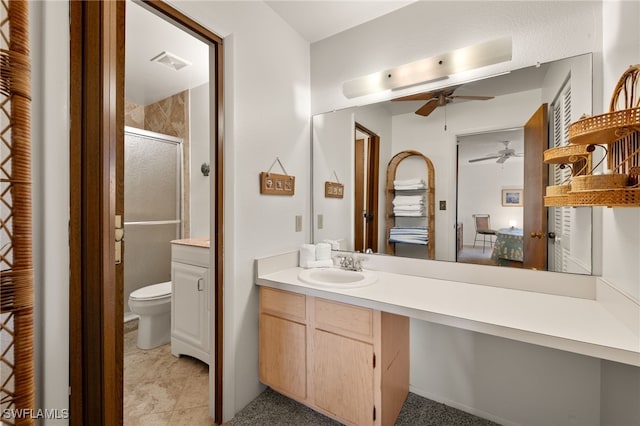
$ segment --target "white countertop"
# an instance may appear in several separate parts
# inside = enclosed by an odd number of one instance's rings
[[[377,271],[378,280],[370,286],[350,289],[309,285],[299,280],[298,275],[302,268],[294,267],[260,275],[256,279],[257,284],[367,307],[437,323],[610,360],[640,366],[640,336],[627,327],[595,300],[533,292]]]

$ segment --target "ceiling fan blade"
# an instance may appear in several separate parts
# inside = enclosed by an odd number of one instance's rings
[[[496,162],[496,163],[501,164],[502,164],[510,157],[508,156],[501,156]]]
[[[423,92],[425,93],[420,93],[392,99],[392,101],[427,101],[433,99],[437,99],[437,95],[433,92]]]
[[[432,113],[439,104],[438,99],[432,99],[425,104],[415,112],[417,114],[423,116],[427,116]]]
[[[469,160],[469,163],[471,163],[488,160],[499,158],[503,158],[502,157],[501,155],[493,155],[485,157],[477,158]]]
[[[452,95],[454,96],[450,96],[450,98],[455,98],[473,100],[487,100],[494,99],[494,97],[492,96],[486,96],[458,95]]]

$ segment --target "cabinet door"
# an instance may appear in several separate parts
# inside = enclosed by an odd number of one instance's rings
[[[180,263],[172,262],[172,337],[178,338],[182,341],[204,351],[209,353],[209,337],[208,318],[209,314],[207,307],[208,269],[201,267]]]
[[[350,424],[363,425],[372,425],[374,421],[374,400],[373,345],[323,331],[314,329],[313,377],[314,401],[317,406],[335,415]]]
[[[276,390],[303,401],[306,397],[306,326],[295,322],[261,313],[259,328],[259,370],[260,380]]]

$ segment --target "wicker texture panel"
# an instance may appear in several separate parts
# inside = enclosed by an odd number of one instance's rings
[[[23,0],[1,0],[0,5],[0,129],[0,317],[0,409],[4,414],[2,421],[6,424],[26,425],[33,424],[34,396],[33,311],[33,287],[31,193],[30,112],[30,62],[28,32],[28,2]],[[21,415],[11,415],[3,410],[21,410]]]

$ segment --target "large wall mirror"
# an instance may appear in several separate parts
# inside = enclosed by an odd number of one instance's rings
[[[433,219],[427,242],[394,243],[393,255],[447,261],[453,261],[586,274],[592,273],[592,208],[544,207],[541,202],[546,184],[560,183],[570,178],[571,170],[543,164],[542,151],[550,147],[568,144],[566,126],[592,111],[592,54],[587,54],[535,66],[449,88],[442,84],[445,95],[434,105],[425,108],[426,100],[388,101],[319,114],[313,117],[313,241],[319,242],[327,240],[338,241],[343,250],[388,253],[388,227],[427,227],[430,214]],[[397,153],[414,151],[429,159],[433,163],[435,185],[433,206],[425,205],[424,188],[400,193],[388,184],[387,170],[390,161]],[[429,179],[422,156],[408,156],[395,170],[392,180],[425,182]],[[390,202],[400,194],[426,207],[399,220]],[[337,177],[344,186],[344,197],[327,196],[325,182],[335,182]],[[481,233],[485,227],[496,232]],[[536,114],[545,120],[536,121]],[[434,255],[429,256],[429,244]]]

